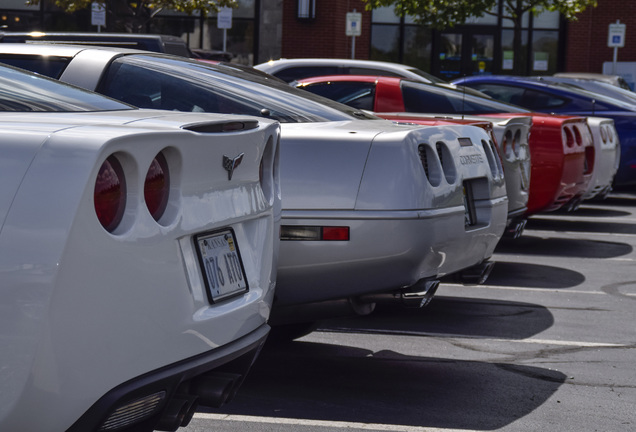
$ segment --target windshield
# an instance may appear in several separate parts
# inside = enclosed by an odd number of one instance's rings
[[[377,119],[377,117],[352,108],[296,89],[275,79],[268,79],[248,70],[165,56],[146,55],[136,54],[123,56],[114,61],[107,71],[106,79],[98,90],[104,94],[139,107],[183,111],[254,115],[271,118],[283,122],[305,122],[338,121],[355,119]]]
[[[35,74],[24,71],[5,65],[0,65],[0,111],[23,112],[78,112],[134,109],[129,106],[95,93],[90,92]]]

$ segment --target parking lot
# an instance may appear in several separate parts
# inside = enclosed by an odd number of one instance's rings
[[[532,218],[522,239],[501,242],[493,258],[497,263],[486,285],[469,287],[444,282],[429,307],[421,310],[381,306],[371,316],[331,320],[304,338],[284,346],[269,346],[263,351],[234,402],[219,409],[200,411],[184,431],[437,431],[541,431],[624,431],[636,429],[636,375],[634,364],[636,341],[636,275],[634,271],[636,238],[636,195],[616,193],[605,201],[586,203],[575,213],[548,213]]]

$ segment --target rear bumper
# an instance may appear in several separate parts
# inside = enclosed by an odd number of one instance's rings
[[[372,293],[387,292],[412,286],[421,280],[453,273],[477,264],[490,257],[505,228],[507,216],[507,201],[504,197],[477,203],[478,226],[467,228],[465,224],[465,211],[463,206],[429,210],[397,211],[373,211],[325,212],[321,215],[307,212],[287,212],[283,217],[283,225],[334,226],[350,226],[350,241],[281,241],[274,309],[280,306],[354,297]]]
[[[205,353],[142,375],[118,386],[104,395],[94,404],[69,428],[67,432],[81,432],[103,430],[134,431],[173,430],[188,423],[197,406],[219,406],[232,399],[260,351],[269,333],[269,326],[265,324],[251,333],[229,344]],[[137,417],[130,425],[122,423],[131,419],[133,411]],[[128,407],[137,401],[137,408],[126,411],[124,407]],[[104,427],[106,425],[123,424],[124,428]],[[144,406],[145,414],[140,414],[138,406]]]

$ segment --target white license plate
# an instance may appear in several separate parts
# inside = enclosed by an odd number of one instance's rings
[[[196,235],[195,240],[208,296],[211,302],[217,302],[222,299],[247,292],[248,286],[237,243],[233,231],[229,229],[213,233]]]

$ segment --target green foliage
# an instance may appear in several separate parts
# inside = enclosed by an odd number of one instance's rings
[[[27,4],[34,5],[43,2],[51,3],[69,13],[88,8],[94,3],[104,6],[108,17],[107,24],[108,31],[119,31],[136,33],[143,31],[147,23],[151,21],[154,16],[163,10],[168,9],[190,14],[197,12],[205,16],[213,12],[218,12],[221,7],[238,8],[238,0],[26,0]]]
[[[481,16],[485,14],[498,15],[497,6],[499,0],[364,0],[366,4],[365,9],[370,10],[386,6],[394,6],[396,15],[401,16],[409,15],[414,17],[418,22],[439,30],[451,27],[458,24],[463,24],[469,17]],[[559,11],[566,19],[571,20],[575,19],[576,14],[583,12],[587,7],[593,7],[597,6],[597,0],[501,0],[503,7],[503,17],[510,19],[517,24],[524,13],[529,12],[536,15],[544,11]]]
[[[133,0],[27,0],[27,4],[33,5],[38,4],[42,1],[54,3],[54,4],[67,12],[71,13],[82,9],[89,8],[93,2],[100,4],[108,10],[118,10],[127,9],[132,12],[144,10],[149,10],[153,14],[164,9],[170,9],[190,14],[196,11],[200,11],[206,15],[212,12],[218,12],[219,8],[224,6],[234,8],[238,7],[238,0]]]

